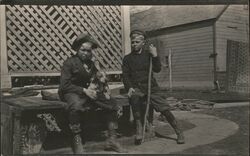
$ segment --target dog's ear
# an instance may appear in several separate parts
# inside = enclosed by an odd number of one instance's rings
[[[90,82],[94,82],[96,78],[96,76],[95,74],[92,78],[91,76]]]
[[[98,71],[99,70],[102,68],[100,68],[100,64],[96,58],[94,57],[92,57],[91,60],[94,64],[94,65]]]
[[[99,78],[103,77],[102,72],[98,71],[97,70],[95,78],[96,77],[97,79],[101,79]]]
[[[106,72],[104,70],[103,72],[103,76],[104,76],[106,81],[108,81],[108,77]]]

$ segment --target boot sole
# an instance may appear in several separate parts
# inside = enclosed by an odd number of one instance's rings
[[[185,144],[185,142],[177,142],[177,144]]]
[[[122,151],[116,150],[114,148],[110,147],[105,147],[106,148],[103,150],[107,151],[113,151],[119,153],[128,153],[128,151],[124,151],[120,150]]]
[[[135,139],[135,140],[134,144],[137,145],[141,145],[142,143],[142,139]]]

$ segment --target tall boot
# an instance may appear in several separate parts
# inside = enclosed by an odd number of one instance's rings
[[[136,126],[135,144],[136,145],[140,145],[142,143],[143,133],[142,135],[143,130],[142,125],[142,120],[141,122],[142,117],[140,116],[146,111],[143,111],[143,107],[141,103],[142,101],[140,96],[136,95],[132,95],[130,99],[130,103],[132,107],[134,118],[134,119]]]
[[[74,134],[73,137],[73,150],[74,154],[83,154],[84,152],[83,146],[82,143],[82,139],[80,134]]]
[[[142,124],[140,120],[136,120],[136,130],[135,143],[136,145],[140,145],[142,143],[142,139],[143,135],[142,137],[143,133],[142,135],[143,128],[142,130]]]
[[[70,125],[70,128],[73,133],[72,143],[72,147],[74,154],[83,154],[84,152],[83,146],[82,143],[82,139],[80,133],[81,131],[80,124],[72,124],[74,125]]]
[[[184,144],[185,142],[184,136],[175,118],[171,112],[170,111],[166,111],[162,113],[166,118],[167,120],[174,130],[177,136],[177,144]]]
[[[105,148],[106,150],[110,150],[115,151],[119,153],[127,153],[127,150],[126,150],[117,142],[116,137],[116,130],[115,130],[117,126],[116,125],[114,122],[110,122],[108,126],[108,138],[106,142]]]

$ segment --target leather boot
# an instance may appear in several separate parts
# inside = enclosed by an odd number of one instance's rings
[[[136,130],[135,143],[136,145],[140,145],[142,142],[142,133],[143,129],[142,128],[142,124],[140,120],[136,120]]]
[[[74,134],[73,139],[73,148],[72,146],[74,154],[83,154],[84,152],[83,146],[82,143],[82,139],[80,134]]]
[[[165,116],[167,120],[174,130],[177,136],[177,144],[184,144],[185,142],[184,136],[180,128],[180,127],[177,122],[175,118],[171,112],[169,111],[165,111],[167,112],[163,112],[164,117]]]
[[[80,124],[69,124],[69,126],[71,130],[73,135],[72,142],[72,149],[75,155],[76,154],[83,154],[84,152],[83,146],[82,143],[82,139],[80,133],[81,131]]]
[[[112,122],[110,122],[108,126],[109,127],[108,134],[108,138],[106,142],[105,148],[106,150],[110,150],[115,151],[119,153],[127,153],[127,150],[126,150],[121,146],[119,142],[117,142],[116,137],[116,124]]]
[[[127,153],[128,151],[121,146],[120,143],[119,144],[116,140],[116,137],[109,137],[107,140],[106,147],[105,148],[106,150],[110,150],[120,153]]]
[[[183,133],[180,128],[176,120],[173,121],[168,123],[170,123],[170,124],[173,128],[177,136],[177,144],[184,144],[185,142]]]
[[[177,144],[184,144],[185,142],[184,136],[182,132],[183,131],[181,131],[179,129],[175,130],[175,131],[177,135]]]

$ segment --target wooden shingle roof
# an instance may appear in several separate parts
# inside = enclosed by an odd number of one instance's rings
[[[223,11],[225,9],[226,5],[174,5],[170,6],[164,5],[166,6],[154,6],[149,9],[145,11],[133,14],[131,14],[131,29],[140,29],[146,31],[150,31],[157,30],[163,28],[171,27],[179,25],[191,23],[205,20],[217,18]]]

